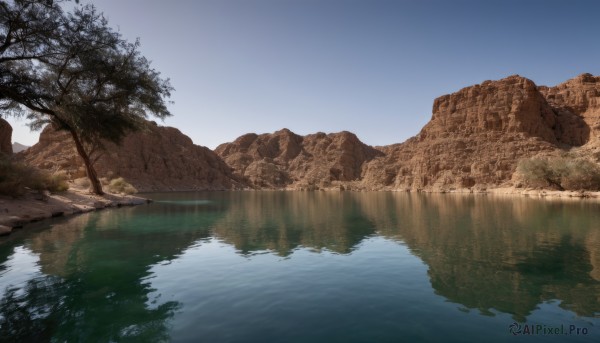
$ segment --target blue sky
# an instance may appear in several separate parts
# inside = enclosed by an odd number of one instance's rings
[[[517,74],[530,78],[539,85],[554,85],[585,72],[600,75],[600,19],[600,1],[507,0],[471,1],[239,0],[127,0],[98,0],[93,2],[127,39],[141,38],[142,52],[165,77],[169,77],[175,89],[170,109],[174,116],[162,124],[179,128],[197,144],[212,148],[248,132],[271,132],[285,127],[297,133],[352,131],[366,144],[381,145],[401,142],[416,134],[430,118],[434,98],[473,84]],[[10,119],[15,129],[12,140],[31,145],[37,141],[37,134],[31,134],[20,122]]]

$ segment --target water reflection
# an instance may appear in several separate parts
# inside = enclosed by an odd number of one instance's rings
[[[429,280],[435,293],[467,310],[491,316],[499,312],[510,314],[515,320],[524,321],[544,302],[559,300],[560,306],[584,317],[597,317],[600,307],[600,205],[592,202],[541,201],[536,199],[475,196],[429,195],[394,193],[307,192],[224,192],[198,194],[190,193],[154,195],[157,202],[148,206],[107,211],[55,222],[50,229],[28,230],[0,240],[0,282],[10,267],[10,261],[17,248],[26,247],[39,257],[39,274],[20,284],[4,289],[0,304],[0,341],[46,340],[117,341],[129,338],[154,341],[169,340],[170,321],[181,306],[179,302],[163,300],[150,284],[153,266],[176,259],[189,248],[215,238],[234,247],[238,253],[246,256],[265,251],[291,258],[296,250],[305,248],[316,253],[325,250],[339,254],[351,254],[366,239],[377,235],[404,244],[427,265]]]
[[[230,193],[231,206],[223,218],[215,222],[215,234],[245,254],[255,251],[270,250],[285,257],[300,246],[317,250],[324,249],[340,253],[349,253],[365,238],[375,234],[403,242],[428,265],[431,284],[437,293],[470,309],[477,309],[483,314],[492,315],[494,310],[511,314],[516,320],[523,321],[542,302],[557,299],[562,300],[560,306],[573,311],[580,316],[594,317],[600,310],[600,232],[599,204],[585,201],[543,201],[538,199],[455,195],[426,195],[395,193],[345,193],[311,192],[287,193],[279,192],[257,193]]]
[[[600,244],[598,231],[600,227],[599,204],[587,202],[541,201],[536,199],[475,196],[471,197],[447,195],[409,196],[388,193],[356,197],[368,217],[375,222],[382,235],[400,238],[429,266],[429,274],[432,286],[439,294],[470,309],[478,309],[483,314],[492,315],[492,309],[513,315],[516,320],[523,321],[541,302],[557,299],[562,301],[560,306],[571,310],[579,315],[592,317],[600,311],[600,285],[598,277]]]
[[[285,257],[298,247],[305,247],[317,251],[324,249],[343,254],[349,253],[366,237],[375,233],[375,228],[369,219],[361,213],[360,204],[353,198],[342,196],[338,193],[308,192],[229,192],[227,202],[231,205],[224,216],[214,224],[214,231],[216,236],[233,245],[244,255],[257,251],[270,250]]]
[[[206,223],[214,220],[214,214],[201,217],[193,216],[198,208],[189,208],[185,210],[168,208],[159,210],[147,207],[137,209],[129,208],[84,215],[55,223],[51,228],[34,233],[20,232],[9,238],[0,250],[5,256],[11,247],[23,245],[39,256],[39,268],[42,273],[23,284],[11,285],[1,290],[4,294],[0,303],[0,341],[12,342],[31,341],[39,342],[50,341],[118,341],[127,340],[159,342],[169,340],[169,320],[181,304],[149,297],[155,290],[150,287],[150,267],[154,264],[175,258],[192,243],[210,236]],[[11,258],[7,258],[0,265],[7,269]]]

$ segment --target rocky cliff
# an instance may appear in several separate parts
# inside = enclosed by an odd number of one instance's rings
[[[123,177],[140,191],[201,190],[221,190],[239,188],[239,183],[233,179],[231,169],[210,149],[192,144],[192,140],[175,128],[159,126],[150,122],[146,130],[129,134],[119,147],[110,143],[106,143],[106,151],[100,155],[95,165],[100,177]],[[64,171],[73,179],[85,176],[85,170],[69,135],[64,132],[58,132],[47,126],[41,134],[39,143],[21,153],[20,157],[28,164],[51,171]]]
[[[270,134],[248,134],[240,137],[231,143],[226,143],[217,147],[215,151],[225,162],[233,168],[237,176],[241,178],[250,186],[254,188],[285,188],[312,189],[320,187],[342,186],[343,184],[361,180],[364,168],[368,162],[379,156],[383,156],[383,153],[363,143],[353,134],[349,132],[342,132],[329,134],[319,133],[304,136],[300,136],[286,129]]]
[[[516,75],[496,81],[487,81],[438,98],[434,101],[432,118],[419,134],[400,144],[373,148],[364,144],[354,135],[348,132],[299,136],[285,129],[271,134],[247,134],[230,143],[222,144],[215,152],[234,169],[235,173],[256,188],[342,188],[376,190],[384,189],[441,191],[458,189],[473,190],[510,185],[518,161],[523,158],[569,150],[583,151],[595,153],[600,145],[600,77],[584,74],[554,87],[536,86],[533,81]]]
[[[553,87],[538,86],[531,80],[516,75],[495,81],[487,81],[435,99],[430,122],[415,136],[402,143],[380,147],[366,145],[350,132],[318,133],[301,136],[285,129],[269,134],[246,134],[232,142],[221,145],[214,151],[194,145],[191,140],[176,129],[151,125],[148,131],[130,134],[120,147],[109,144],[107,152],[98,160],[97,167],[101,176],[122,176],[139,189],[144,190],[230,189],[241,188],[268,189],[323,189],[452,191],[457,190],[473,191],[515,185],[514,176],[518,160],[534,156],[558,154],[567,151],[597,161],[600,157],[600,77],[584,74]],[[73,177],[84,177],[83,168],[67,136],[47,129],[41,134],[40,143],[21,154],[29,163],[46,169],[67,171]]]
[[[12,133],[13,130],[11,125],[4,119],[0,118],[0,153],[8,155],[12,155],[13,151],[12,144],[11,145]]]

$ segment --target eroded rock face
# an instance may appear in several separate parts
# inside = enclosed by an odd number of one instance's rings
[[[542,86],[538,89],[555,111],[558,119],[558,125],[557,129],[560,133],[561,142],[576,146],[584,145],[589,142],[597,146],[600,141],[600,77],[589,74],[583,74],[576,77],[554,87],[548,87]]]
[[[365,183],[370,188],[377,188],[380,184],[386,188],[420,190],[448,190],[466,188],[482,188],[498,186],[510,180],[519,159],[557,150],[557,144],[565,139],[558,127],[557,115],[531,80],[518,76],[511,76],[498,81],[486,81],[481,84],[465,88],[453,94],[442,96],[434,101],[432,119],[418,135],[401,144],[385,147],[386,156],[369,167],[365,177]]]
[[[100,177],[123,177],[140,191],[201,190],[222,190],[242,187],[234,179],[230,168],[210,149],[192,144],[192,140],[175,128],[159,126],[150,122],[146,131],[132,133],[125,137],[120,146],[108,143],[105,152],[101,155],[95,165]],[[63,170],[72,178],[85,177],[85,170],[68,133],[64,132],[57,132],[50,127],[46,127],[40,136],[39,143],[20,154],[28,164],[52,171]]]
[[[220,145],[215,151],[226,163],[232,167],[237,175],[245,180],[248,185],[254,188],[301,188],[328,187],[346,182],[358,181],[362,178],[363,169],[369,161],[383,154],[379,151],[363,143],[353,134],[347,131],[332,134],[318,133],[305,136],[300,136],[287,129],[283,129],[272,134],[248,134],[240,137],[233,142]]]
[[[285,130],[263,135],[247,134],[230,143],[219,146],[216,151],[237,173],[255,187],[284,188],[319,188],[336,187],[373,190],[427,190],[438,191],[458,189],[479,189],[510,185],[518,160],[542,154],[551,154],[569,149],[590,151],[590,146],[600,150],[600,77],[584,74],[555,87],[538,87],[531,80],[515,75],[496,81],[487,81],[438,98],[434,101],[432,118],[419,134],[403,143],[373,148],[362,143],[352,134],[345,132],[327,135],[319,133],[302,137]]]
[[[213,152],[206,148],[196,146],[176,129],[154,126],[149,131],[128,136],[120,148],[109,144],[108,151],[98,162],[99,175],[123,176],[140,190],[229,189],[235,188],[274,189],[310,189],[327,188],[369,190],[424,190],[439,191],[459,189],[474,190],[510,185],[519,159],[568,151],[600,159],[600,77],[583,74],[554,87],[537,86],[530,80],[516,75],[495,81],[487,81],[438,98],[434,101],[431,121],[417,135],[402,143],[380,147],[367,146],[350,132],[318,133],[302,136],[285,129],[269,134],[247,134],[229,143],[222,144]],[[66,134],[45,131],[40,138],[40,143],[23,154],[30,163],[49,170],[65,169],[74,176],[84,176],[84,170]]]
[[[12,132],[13,130],[11,125],[4,119],[0,118],[0,153],[8,155],[12,155],[13,151],[12,146]]]

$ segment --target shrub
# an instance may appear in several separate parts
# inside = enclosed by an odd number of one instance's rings
[[[561,190],[596,190],[600,189],[600,165],[585,159],[580,159],[566,155],[568,156],[522,159],[518,164],[517,171],[526,185],[532,187],[552,187]]]
[[[69,189],[69,186],[67,182],[68,178],[65,172],[61,171],[48,175],[46,178],[46,189],[51,192],[63,192]]]
[[[91,186],[91,182],[90,181],[87,177],[82,177],[84,178],[79,178],[74,180],[74,184],[79,187],[87,189],[88,188]]]
[[[137,191],[132,185],[127,182],[121,177],[111,180],[108,186],[108,190],[113,193],[128,194],[132,194],[137,193]]]
[[[21,196],[26,193],[27,189],[39,191],[43,191],[47,190],[53,192],[67,191],[68,187],[65,173],[58,173],[50,174],[25,165],[20,163],[12,162],[8,156],[2,156],[0,159],[0,194],[15,197]]]

